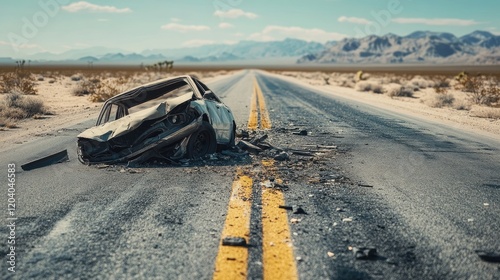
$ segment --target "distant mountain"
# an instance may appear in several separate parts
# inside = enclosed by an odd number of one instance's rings
[[[485,31],[477,31],[459,38],[452,34],[426,31],[418,31],[402,37],[394,34],[387,34],[383,36],[370,35],[363,38],[348,38],[328,47],[322,51],[305,55],[299,59],[297,63],[454,63],[477,64],[492,64],[500,62],[500,37]]]
[[[224,61],[231,56],[237,60],[246,59],[277,58],[284,57],[298,57],[312,52],[316,52],[325,49],[322,44],[314,42],[309,42],[301,40],[288,38],[282,41],[259,42],[257,41],[241,41],[236,44],[227,44],[207,45],[196,47],[177,49],[157,49],[142,51],[143,55],[157,54],[160,53],[167,57],[174,59],[183,59],[187,57],[191,57],[203,61],[215,58],[219,58]]]
[[[98,64],[153,64],[160,61],[171,60],[182,63],[225,63],[229,62],[250,64],[255,63],[263,64],[276,62],[288,64],[291,60],[300,63],[431,63],[491,64],[500,63],[500,37],[485,31],[476,31],[460,37],[444,32],[417,31],[405,36],[400,36],[393,34],[388,34],[381,36],[372,35],[361,38],[347,38],[340,41],[330,41],[323,44],[290,38],[280,41],[241,41],[235,44],[215,44],[173,49],[152,49],[143,51],[139,53],[132,53],[124,50],[101,47],[96,47],[71,50],[58,54],[50,53],[40,53],[24,58],[32,63],[77,64],[91,63]],[[0,58],[0,63],[11,64],[16,61],[9,58]]]
[[[57,54],[52,53],[48,52],[44,52],[35,54],[28,57],[27,58],[32,60],[51,61],[76,60],[83,57],[90,56],[96,57],[100,57],[106,54],[111,53],[127,52],[126,50],[116,49],[117,48],[97,47],[91,47],[89,48],[75,49],[69,50],[65,52]]]
[[[5,57],[0,57],[0,64],[7,64],[11,65],[15,64],[15,60],[11,59],[13,58]]]
[[[150,64],[166,60],[171,60],[190,63],[199,62],[221,62],[249,60],[260,60],[270,58],[297,58],[309,53],[326,49],[322,44],[295,39],[286,39],[282,41],[261,42],[255,41],[241,41],[236,44],[230,44],[204,45],[197,47],[170,49],[161,49],[147,50],[140,53],[130,53],[124,50],[101,47],[96,47],[71,50],[57,54],[46,52],[38,53],[25,58],[37,63],[61,63],[65,64],[76,63],[86,63],[131,64],[139,63]],[[11,63],[7,61],[4,63]]]

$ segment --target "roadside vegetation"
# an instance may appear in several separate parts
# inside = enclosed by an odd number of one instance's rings
[[[18,61],[15,70],[16,71],[0,74],[0,128],[15,128],[17,121],[28,118],[40,118],[41,116],[49,113],[42,100],[32,96],[37,94],[35,76],[24,68],[25,61]]]
[[[469,116],[500,119],[500,83],[498,77],[494,75],[472,74],[465,72],[454,75],[448,73],[429,75],[422,75],[399,73],[368,73],[361,70],[356,72],[347,73],[333,72],[303,72],[283,71],[278,73],[280,74],[300,79],[317,86],[337,86],[351,88],[357,91],[376,94],[382,94],[394,99],[403,100],[407,98],[420,99],[420,102],[434,108],[448,108],[463,111],[469,111]]]

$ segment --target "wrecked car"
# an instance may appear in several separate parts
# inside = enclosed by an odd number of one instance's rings
[[[232,112],[206,85],[194,77],[186,75],[160,80],[134,88],[109,99],[104,103],[97,120],[96,126],[88,129],[78,135],[77,146],[78,157],[81,162],[87,164],[101,163],[110,164],[124,162],[143,162],[153,158],[165,159],[170,161],[185,158],[198,158],[214,153],[218,149],[230,148],[234,146],[236,127]]]

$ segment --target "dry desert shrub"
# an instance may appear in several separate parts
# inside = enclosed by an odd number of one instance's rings
[[[413,85],[416,88],[420,89],[424,89],[430,87],[434,87],[435,84],[434,81],[427,79],[424,78],[420,76],[414,76],[409,82],[409,84]]]
[[[356,84],[355,88],[357,91],[368,92],[372,90],[372,83],[367,81],[361,81]]]
[[[471,106],[470,102],[468,102],[464,100],[456,100],[453,104],[453,106],[452,107],[457,110],[467,110],[465,111],[471,110]]]
[[[24,71],[17,68],[15,72],[10,72],[0,75],[0,93],[7,93],[16,92],[28,95],[33,95],[37,94],[36,87],[35,89],[36,84],[30,72]]]
[[[441,108],[447,106],[452,106],[455,100],[455,97],[451,94],[437,94],[431,99],[427,101],[427,105],[434,108]]]
[[[495,77],[488,77],[480,75],[476,76],[472,76],[465,73],[460,73],[456,78],[457,82],[456,89],[460,90],[469,94],[469,98],[474,104],[481,105],[492,106],[497,105],[500,100],[500,89],[498,79]]]
[[[380,84],[372,84],[372,92],[378,94],[383,94],[384,92],[383,86]]]
[[[77,87],[71,92],[75,96],[89,96],[89,100],[92,102],[103,102],[112,97],[118,94],[123,92],[127,89],[133,87],[132,82],[132,76],[126,75],[115,78],[110,73],[106,73],[102,76],[92,76],[88,78],[82,76],[78,83]]]
[[[41,100],[33,97],[23,95],[19,93],[11,93],[4,95],[3,99],[0,103],[0,119],[4,123],[9,122],[5,120],[18,120],[33,117],[40,115],[48,114],[48,112]]]
[[[392,98],[397,97],[413,97],[414,91],[412,87],[401,86],[397,86],[392,88],[387,91],[387,95]]]
[[[356,86],[356,79],[354,74],[342,74],[337,77],[336,78],[336,82],[338,85],[339,86],[353,88]]]

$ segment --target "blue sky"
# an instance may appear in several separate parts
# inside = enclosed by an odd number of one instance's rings
[[[371,34],[382,35],[388,33],[406,35],[417,30],[445,31],[460,36],[476,30],[485,30],[500,35],[500,1],[496,0],[309,0],[145,0],[92,0],[84,1],[62,0],[26,0],[20,1],[0,0],[0,57],[15,57],[42,52],[60,53],[68,50],[100,46],[135,52],[151,49],[178,48],[220,43],[235,43],[242,40],[256,40],[260,41],[281,40],[288,37],[320,42],[339,40],[345,37],[358,37]]]

